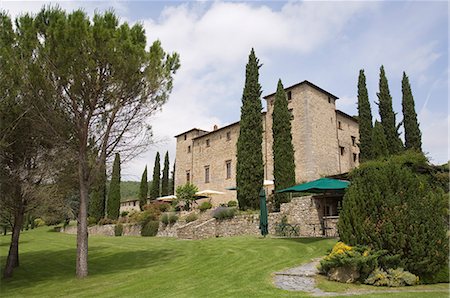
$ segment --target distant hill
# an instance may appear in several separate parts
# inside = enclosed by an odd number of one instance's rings
[[[121,187],[120,185],[121,191],[121,201],[124,201],[128,199],[138,199],[139,194],[140,182],[134,181],[121,181]],[[109,191],[109,187],[110,181],[107,181],[107,191]]]

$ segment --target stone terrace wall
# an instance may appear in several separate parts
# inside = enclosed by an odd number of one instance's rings
[[[111,236],[115,236],[114,229],[115,225],[111,223],[111,225],[94,226],[88,227],[88,231],[89,235]],[[123,236],[140,236],[140,232],[141,228],[140,225],[128,224],[123,224]],[[75,226],[70,226],[63,229],[61,231],[68,234],[76,234],[77,232],[77,227]]]

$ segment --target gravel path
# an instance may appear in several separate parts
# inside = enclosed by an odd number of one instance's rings
[[[337,294],[334,293],[325,292],[315,287],[315,275],[318,274],[317,266],[319,263],[320,259],[315,259],[311,262],[298,267],[292,268],[285,271],[275,273],[274,282],[277,287],[285,290],[294,291],[303,291],[308,292],[316,296],[332,296]]]

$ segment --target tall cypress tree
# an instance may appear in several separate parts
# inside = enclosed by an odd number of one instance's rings
[[[274,108],[272,116],[273,120],[272,133],[273,131],[273,148],[274,170],[275,190],[283,189],[295,185],[295,172],[294,151],[292,142],[291,125],[291,115],[288,108],[288,100],[282,83],[279,79],[275,97]],[[281,203],[289,202],[289,195],[286,193],[275,193],[275,210],[279,211]]]
[[[237,172],[236,176],[237,188],[237,195],[239,206],[242,210],[259,208],[259,192],[263,185],[264,174],[262,148],[262,133],[263,131],[261,114],[262,106],[260,98],[261,94],[261,87],[259,83],[259,61],[256,57],[253,48],[252,48],[246,68],[246,76],[242,99],[241,115],[240,122],[240,132],[237,144]]]
[[[153,172],[153,177],[152,184],[150,190],[150,199],[154,200],[160,196],[160,155],[158,151],[156,155],[155,162]]]
[[[407,77],[405,72],[403,72],[402,87],[402,102],[403,122],[405,134],[405,145],[406,149],[413,149],[421,152],[422,150],[421,133],[419,128],[419,124],[417,120],[417,115],[415,109],[415,105],[408,77]]]
[[[379,101],[379,112],[381,120],[382,125],[384,130],[387,142],[389,154],[397,154],[402,150],[403,146],[398,133],[396,125],[395,114],[393,110],[392,103],[392,98],[390,94],[388,83],[383,66],[382,65],[380,69],[379,92],[377,94]]]
[[[105,215],[106,195],[106,165],[103,163],[99,170],[99,172],[96,176],[92,186],[90,194],[89,209],[89,215],[94,218],[98,222],[102,217],[103,219]]]
[[[147,177],[147,166],[145,166],[145,168],[141,178],[139,193],[139,197],[140,209],[143,210],[144,205],[148,204],[147,203],[148,186]]]
[[[176,162],[174,162],[173,169],[171,173],[171,178],[169,182],[169,193],[170,195],[174,195],[175,193],[175,174],[176,166]]]
[[[119,215],[120,203],[121,198],[120,189],[120,179],[121,181],[120,173],[121,169],[120,168],[120,157],[119,153],[116,153],[115,156],[112,173],[110,186],[107,203],[107,217],[111,219],[117,219]]]
[[[369,160],[373,157],[372,148],[372,115],[371,110],[366,83],[366,79],[363,68],[359,71],[358,88],[358,113],[359,133],[360,137],[359,138],[360,158],[361,162]]]
[[[166,151],[164,162],[161,184],[161,196],[167,196],[169,193],[169,158],[168,151]]]
[[[377,121],[376,120],[372,133],[372,157],[375,159],[383,157],[387,157],[389,155],[388,146],[383,127],[381,123]]]

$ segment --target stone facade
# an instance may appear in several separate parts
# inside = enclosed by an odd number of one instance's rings
[[[336,109],[335,104],[337,97],[307,81],[305,81],[285,89],[290,99],[288,106],[292,115],[292,134],[294,150],[296,179],[297,183],[309,181],[325,176],[333,175],[347,172],[359,164],[359,149],[357,145],[359,140],[358,123],[354,118]],[[220,128],[215,127],[211,132],[195,129],[177,135],[175,187],[189,182],[198,186],[199,190],[211,189],[226,192],[226,194],[212,199],[226,202],[236,199],[236,192],[225,189],[236,186],[236,145],[239,134],[239,122]],[[264,97],[267,102],[267,113],[262,113],[264,131],[262,148],[263,152],[265,176],[265,180],[273,180],[272,123],[273,102],[275,93]]]

